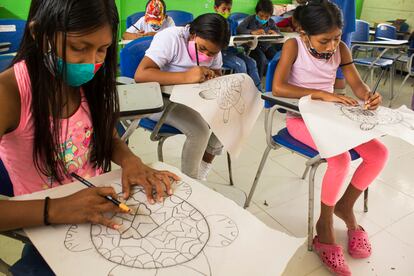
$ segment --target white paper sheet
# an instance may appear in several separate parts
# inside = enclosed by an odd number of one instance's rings
[[[170,99],[171,101],[185,105],[197,111],[209,125],[212,130],[232,157],[237,158],[257,119],[263,107],[263,102],[258,91],[250,77],[245,74],[232,74],[213,79],[200,84],[177,85],[173,87]]]
[[[414,112],[405,106],[395,109],[386,108],[381,106],[376,111],[364,110],[362,106],[350,107],[335,103],[312,100],[309,95],[300,99],[299,104],[299,108],[302,116],[308,128],[322,158],[332,157],[347,151],[372,139],[386,134],[398,137],[414,145]]]
[[[132,215],[123,215],[112,218],[123,224],[119,232],[97,225],[69,225],[53,226],[25,229],[28,236],[57,275],[109,275],[180,276],[190,275],[195,276],[209,275],[216,276],[227,275],[249,276],[256,275],[267,276],[280,275],[299,246],[304,243],[304,239],[293,238],[285,234],[269,228],[251,214],[228,199],[180,173],[177,169],[162,163],[155,163],[153,167],[174,172],[182,177],[182,182],[175,185],[174,196],[167,198],[163,204],[150,205],[146,203],[146,198],[141,189],[136,189],[127,204],[137,211]],[[47,195],[53,198],[68,195],[85,187],[79,183],[75,183],[20,197],[20,199],[43,198]],[[90,180],[96,185],[111,185],[119,192],[120,170]]]

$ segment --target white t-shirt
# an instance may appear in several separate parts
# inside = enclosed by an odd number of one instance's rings
[[[138,33],[138,30],[144,31],[144,33],[153,32],[158,32],[162,30],[170,27],[175,26],[175,24],[173,20],[170,16],[167,16],[163,22],[159,30],[154,30],[151,26],[151,24],[146,23],[145,20],[145,16],[143,16],[132,26],[129,27],[126,31],[126,32],[131,33]]]
[[[145,55],[157,64],[161,71],[172,72],[182,72],[187,71],[191,68],[197,66],[197,62],[192,60],[188,52],[188,42],[190,34],[189,31],[189,25],[184,27],[172,27],[164,30],[156,34],[150,46]],[[200,66],[205,66],[212,69],[221,69],[223,63],[220,51],[209,63],[200,63]]]

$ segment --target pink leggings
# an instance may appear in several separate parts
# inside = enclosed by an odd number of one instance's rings
[[[359,166],[352,177],[351,184],[360,191],[364,191],[373,181],[379,174],[383,168],[388,158],[388,150],[381,142],[376,139],[370,141],[353,148],[361,157],[363,161]],[[327,159],[327,170],[323,179],[321,195],[321,200],[325,205],[334,206],[338,198],[338,194],[342,186],[349,171],[351,159],[349,152],[346,152]],[[316,150],[317,149],[309,132],[302,118],[288,118],[286,123],[288,131],[291,136]]]

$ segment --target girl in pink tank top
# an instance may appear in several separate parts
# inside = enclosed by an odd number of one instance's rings
[[[75,173],[83,177],[88,178],[110,170],[111,161],[122,167],[123,198],[128,199],[131,186],[140,184],[146,189],[149,202],[162,201],[164,193],[171,194],[171,179],[179,179],[176,175],[151,169],[140,160],[115,133],[115,125],[118,121],[119,107],[115,80],[117,65],[117,30],[119,23],[117,9],[113,0],[33,0],[31,6],[24,35],[19,49],[11,67],[0,74],[0,157],[10,177],[14,194],[20,195],[34,192],[74,181],[69,174]],[[122,212],[119,207],[107,200],[105,196],[119,197],[110,186],[97,188],[87,188],[67,197],[39,200],[26,200],[16,201],[0,200],[0,231],[52,224],[73,224],[91,222],[118,229],[119,225],[102,215],[107,212]],[[13,275],[48,275],[52,273],[33,246],[27,245],[24,256],[12,269]],[[153,196],[153,189],[159,191]]]
[[[300,37],[288,40],[284,45],[279,63],[274,76],[272,93],[276,96],[295,98],[311,95],[312,99],[340,103],[347,105],[354,105],[359,104],[354,98],[333,93],[337,69],[341,67],[348,83],[357,98],[364,100],[367,108],[376,109],[381,103],[381,97],[379,93],[371,95],[369,87],[362,81],[353,63],[351,53],[345,44],[340,41],[343,26],[341,12],[336,5],[326,0],[314,0],[296,9],[293,16],[300,26]],[[335,214],[344,221],[348,228],[348,253],[355,258],[365,258],[371,255],[371,246],[366,231],[357,223],[353,210],[354,204],[363,191],[369,186],[382,170],[387,160],[388,152],[385,146],[375,139],[354,148],[363,161],[356,170],[347,189],[338,201],[339,192],[350,169],[351,158],[348,152],[327,159],[328,166],[323,179],[321,193],[321,213],[316,226],[317,234],[313,240],[313,249],[327,268],[336,275],[351,275],[350,269],[346,263],[343,254],[342,247],[336,244],[333,226],[333,215]],[[317,150],[314,142],[302,118],[288,113],[287,120],[287,128],[291,136],[305,144]],[[341,141],[332,141],[333,144]]]

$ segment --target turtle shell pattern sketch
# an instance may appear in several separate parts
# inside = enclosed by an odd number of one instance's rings
[[[179,192],[165,199],[164,203],[155,205],[145,204],[146,198],[144,190],[138,189],[126,203],[135,210],[134,214],[117,214],[111,218],[121,225],[122,231],[115,230],[99,225],[91,225],[91,238],[96,250],[105,258],[111,262],[125,266],[144,269],[170,267],[189,262],[199,254],[209,240],[209,226],[204,216],[193,206],[185,201],[191,193],[190,185],[181,181]]]

